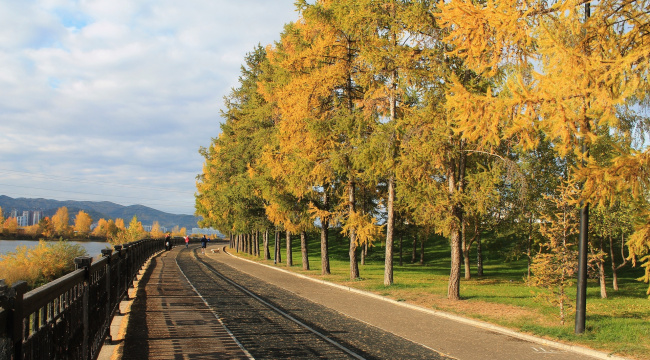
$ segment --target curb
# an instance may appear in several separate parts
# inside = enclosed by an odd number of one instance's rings
[[[599,359],[628,360],[630,358],[625,358],[577,345],[570,345],[551,340],[544,339],[536,336],[525,334],[497,325],[478,320],[467,318],[457,315],[437,310],[429,309],[420,306],[398,301],[366,291],[357,289],[323,280],[313,278],[309,276],[297,273],[280,268],[237,256],[226,251],[227,246],[223,246],[222,251],[228,255],[235,258],[299,277],[305,279],[370,297],[395,304],[400,306],[445,318],[481,328],[497,332],[513,337],[543,345],[554,347],[554,348],[590,356]]]

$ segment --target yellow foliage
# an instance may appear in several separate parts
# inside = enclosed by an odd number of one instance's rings
[[[86,234],[90,232],[90,227],[92,223],[92,218],[87,213],[82,210],[81,209],[75,218],[75,223],[74,230],[79,233],[84,234]]]
[[[150,233],[151,238],[156,239],[161,239],[164,235],[164,234],[161,229],[161,227],[158,221],[154,221]]]
[[[4,231],[11,234],[15,234],[17,232],[18,226],[17,219],[12,217],[5,219],[3,226]]]
[[[355,211],[349,213],[345,223],[342,228],[342,232],[347,235],[349,235],[351,230],[355,231],[357,245],[367,244],[372,245],[374,241],[381,237],[384,225],[378,225],[376,218],[369,214],[365,214]]]
[[[85,249],[80,245],[72,244],[66,241],[51,242],[39,241],[38,245],[30,248],[25,246],[19,247],[15,252],[11,252],[0,256],[0,278],[3,278],[9,284],[22,280],[26,281],[30,287],[34,288],[57,278],[75,269],[74,258],[87,255]]]
[[[638,261],[642,262],[645,269],[644,276],[638,279],[647,283],[650,283],[650,211],[646,211],[644,215],[646,222],[637,226],[636,230],[630,238],[627,243],[630,253],[629,258],[632,262],[635,267]],[[650,285],[646,294],[650,295]]]
[[[95,236],[107,236],[108,226],[108,222],[104,219],[102,218],[98,220],[98,223],[92,233]]]
[[[109,237],[109,242],[114,245],[118,245],[132,242],[140,240],[144,238],[146,234],[141,223],[137,220],[137,216],[134,215],[129,225],[128,229],[117,227],[117,230],[115,234]],[[122,227],[123,225],[123,219],[117,219],[117,221],[122,220]]]
[[[62,207],[57,210],[55,214],[52,218],[52,222],[55,232],[60,235],[67,235],[69,232],[69,216],[67,207]]]
[[[32,236],[36,236],[40,235],[39,228],[38,224],[34,225],[31,225],[24,228],[25,235],[26,234]]]

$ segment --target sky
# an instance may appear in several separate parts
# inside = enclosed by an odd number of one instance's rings
[[[220,132],[223,97],[236,87],[244,57],[259,44],[265,46],[278,40],[284,25],[298,18],[292,0],[1,0],[0,5],[0,196],[87,201],[109,201],[124,205],[140,204],[170,213],[193,214],[196,178],[201,172],[204,158],[198,152],[200,147],[207,147]]]

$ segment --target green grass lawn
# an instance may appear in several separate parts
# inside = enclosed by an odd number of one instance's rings
[[[299,237],[294,237],[292,249],[293,265],[290,270],[317,278],[372,292],[389,298],[485,321],[557,341],[582,345],[605,352],[638,359],[650,359],[650,301],[646,294],[647,284],[634,280],[642,275],[642,269],[626,267],[619,272],[619,291],[614,291],[608,276],[607,299],[601,299],[597,280],[589,279],[587,291],[586,333],[579,335],[574,334],[574,308],[570,309],[564,325],[560,324],[559,309],[536,297],[544,290],[527,286],[524,279],[527,272],[526,259],[505,262],[501,253],[485,251],[484,277],[476,277],[476,269],[472,268],[472,280],[461,280],[461,301],[449,301],[446,297],[450,263],[449,248],[445,239],[431,238],[425,244],[424,264],[419,264],[419,244],[416,264],[411,264],[412,241],[404,242],[403,265],[399,265],[399,244],[396,244],[394,264],[394,285],[387,287],[383,285],[385,248],[379,245],[370,248],[365,265],[359,265],[361,279],[350,282],[347,240],[333,235],[329,243],[331,275],[321,276],[320,249],[319,238],[312,235],[309,239],[310,271],[302,270]],[[568,291],[571,297],[571,307],[575,305],[575,286]],[[275,265],[286,268],[285,250],[283,246],[282,250],[282,263]],[[239,256],[255,258],[240,252]],[[271,265],[273,261],[257,260]]]

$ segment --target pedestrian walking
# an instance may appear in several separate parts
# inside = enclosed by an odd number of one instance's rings
[[[207,235],[203,235],[203,237],[201,239],[201,248],[202,254],[205,254],[205,251],[207,246],[207,242],[211,241],[205,236]]]
[[[189,246],[189,244],[190,238],[189,240],[189,235],[187,235],[185,236],[185,240],[186,248],[190,247]]]
[[[171,238],[169,234],[167,234],[165,238],[165,250],[167,251],[171,250],[172,246],[171,245]]]

